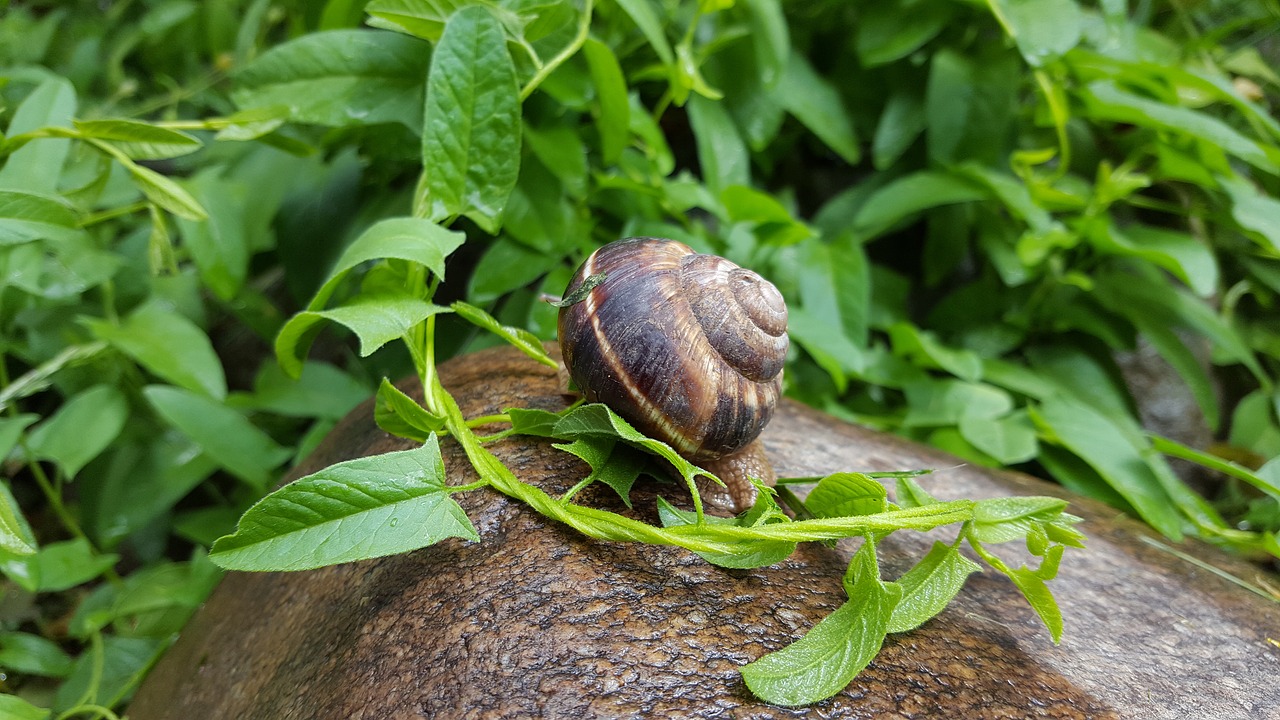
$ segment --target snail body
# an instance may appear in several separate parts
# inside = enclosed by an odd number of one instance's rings
[[[644,434],[668,443],[687,459],[717,474],[729,488],[708,487],[703,500],[735,513],[753,504],[755,492],[747,476],[771,483],[774,477],[757,437],[771,418],[781,390],[782,369],[788,345],[785,302],[775,287],[755,273],[717,256],[697,253],[683,243],[655,238],[633,238],[605,245],[590,256],[568,284],[571,291],[592,276],[603,274],[606,278],[579,301],[560,309],[558,326],[561,348],[569,374],[589,401],[605,403]]]

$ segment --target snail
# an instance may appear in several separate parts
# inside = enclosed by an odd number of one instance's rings
[[[603,402],[647,436],[664,441],[691,462],[717,475],[727,487],[699,483],[702,499],[711,509],[738,513],[754,504],[756,491],[748,476],[772,486],[775,477],[758,436],[771,418],[781,390],[782,370],[788,346],[786,305],[778,290],[760,276],[721,257],[698,253],[681,242],[655,238],[629,238],[598,248],[575,273],[558,316],[559,341],[568,373],[589,402]]]

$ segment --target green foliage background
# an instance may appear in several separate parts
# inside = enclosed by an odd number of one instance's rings
[[[1030,470],[1138,516],[1175,541],[1188,533],[1259,556],[1280,557],[1280,397],[1275,386],[1280,347],[1280,125],[1275,118],[1280,9],[1273,0],[1077,4],[1074,0],[895,0],[884,2],[745,0],[328,0],[137,1],[0,3],[0,404],[0,456],[7,457],[0,501],[0,665],[7,673],[0,708],[16,717],[92,715],[120,705],[219,577],[204,550],[383,378],[411,372],[409,353],[384,344],[432,316],[445,355],[497,342],[442,306],[462,298],[545,340],[554,337],[555,310],[538,298],[561,294],[576,264],[595,246],[626,235],[668,236],[755,268],[778,284],[791,308],[787,393],[834,414],[929,442],[977,463]],[[1181,378],[1217,444],[1193,449],[1147,433],[1115,359],[1141,342],[1153,348]],[[1171,472],[1168,453],[1219,469],[1226,479],[1202,496]],[[389,257],[441,268],[437,305],[402,293],[408,266]],[[409,237],[465,239],[447,260],[416,255]]]

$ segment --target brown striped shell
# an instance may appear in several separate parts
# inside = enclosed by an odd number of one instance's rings
[[[780,392],[783,366],[788,345],[785,303],[776,288],[757,274],[720,257],[697,253],[683,243],[655,238],[633,238],[610,243],[592,254],[569,282],[570,293],[588,277],[602,273],[607,277],[581,301],[560,309],[558,328],[563,357],[571,377],[590,402],[604,402],[646,435],[665,441],[693,462],[710,461],[732,453],[755,439],[771,418]]]

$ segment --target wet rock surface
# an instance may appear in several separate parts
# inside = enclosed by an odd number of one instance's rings
[[[973,576],[954,603],[937,618],[914,632],[890,636],[877,659],[839,695],[809,708],[777,708],[752,699],[736,669],[796,638],[845,600],[839,581],[853,545],[830,549],[809,543],[780,565],[749,571],[719,570],[683,550],[591,541],[494,492],[480,491],[458,496],[483,538],[478,544],[452,539],[414,553],[301,573],[229,574],[146,681],[128,712],[133,720],[232,718],[422,718],[610,717],[859,718],[1280,718],[1280,606],[1143,541],[1152,532],[1097,503],[1069,497],[1090,541],[1086,551],[1070,551],[1052,585],[1066,617],[1066,639],[1057,647],[1013,586],[992,571]],[[941,499],[1031,494],[1070,497],[1060,488],[1023,475],[959,465],[955,458],[901,439],[850,425],[786,401],[763,437],[780,476],[819,475],[834,471],[948,468],[921,483]],[[469,417],[513,406],[559,409],[564,403],[555,373],[506,349],[456,359],[442,368],[442,379]],[[567,488],[586,472],[579,460],[535,439],[512,439],[492,448],[520,477],[553,492]],[[336,461],[410,446],[375,428],[369,403],[356,410],[291,477],[308,474]],[[898,532],[879,552],[887,577],[896,577],[927,551],[932,537]],[[1254,580],[1263,571],[1200,544],[1181,548],[1243,579]],[[639,515],[653,512],[654,493],[677,498],[677,487],[641,481],[633,495]],[[453,485],[473,479],[461,451],[449,441],[441,443]],[[618,506],[607,490],[582,496],[583,502]]]

